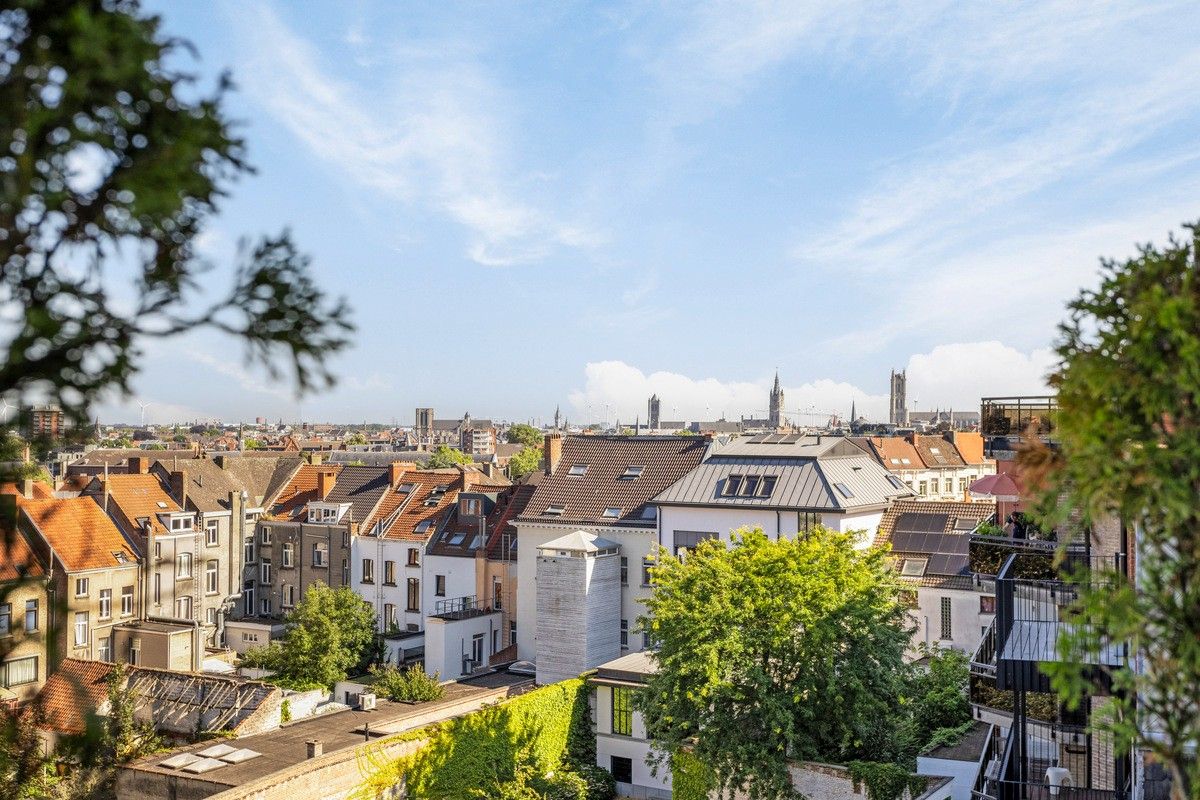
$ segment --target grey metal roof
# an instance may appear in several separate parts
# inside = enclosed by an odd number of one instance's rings
[[[656,504],[707,505],[724,507],[777,508],[819,511],[845,511],[886,505],[895,497],[912,495],[907,487],[898,488],[889,478],[890,473],[855,446],[841,439],[825,437],[819,443],[815,437],[775,445],[753,442],[761,436],[740,439],[713,450],[705,461],[653,499]],[[771,497],[723,496],[725,481],[732,475],[777,477],[777,482]],[[835,486],[840,483],[847,488],[851,496],[847,497]]]

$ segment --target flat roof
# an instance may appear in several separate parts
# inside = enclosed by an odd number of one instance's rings
[[[657,671],[651,651],[642,651],[627,654],[597,667],[594,681],[643,682],[646,676],[653,674]]]

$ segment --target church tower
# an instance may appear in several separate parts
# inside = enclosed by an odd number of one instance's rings
[[[784,401],[784,394],[779,382],[778,372],[776,372],[773,387],[770,394],[769,411],[769,426],[774,429],[779,430],[782,426],[782,412]]]

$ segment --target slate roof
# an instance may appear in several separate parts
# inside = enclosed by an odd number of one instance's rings
[[[806,437],[775,435],[743,437],[721,447],[714,447],[706,460],[653,499],[656,504],[762,508],[820,511],[843,511],[884,506],[894,498],[912,495],[911,490],[852,443],[838,437]],[[760,490],[749,496],[740,492],[728,494],[738,477],[757,476],[760,488],[767,478],[775,478],[775,484],[769,496]]]
[[[501,487],[473,485],[458,495],[460,500],[465,494],[478,495],[488,498],[491,504],[484,522],[484,536],[482,541],[477,541],[478,525],[471,519],[464,519],[460,513],[460,504],[455,504],[448,512],[448,517],[436,539],[430,543],[429,553],[433,555],[473,557],[479,548],[485,548],[487,558],[494,560],[516,560],[516,527],[511,524],[525,509],[536,488],[539,473],[535,473],[532,481],[521,485]],[[453,544],[456,533],[464,534],[457,545]]]
[[[151,467],[170,487],[170,474],[175,471],[186,472],[187,484],[185,488],[189,506],[201,512],[216,512],[230,509],[229,497],[230,493],[240,493],[244,488],[242,483],[230,471],[223,469],[213,462],[204,458],[191,458],[187,459],[156,459]]]
[[[191,449],[155,450],[145,450],[138,448],[98,448],[90,452],[68,465],[67,471],[71,472],[73,468],[92,467],[108,465],[110,469],[114,467],[125,468],[130,457],[142,457],[160,459],[168,459],[172,457],[189,458],[195,457],[195,451]]]
[[[86,711],[98,709],[102,704],[107,702],[107,679],[113,667],[110,663],[66,658],[49,677],[35,699],[42,718],[39,728],[65,734],[79,734],[86,730]]]
[[[489,533],[487,545],[487,558],[493,560],[516,560],[518,530],[513,522],[522,515],[529,504],[544,473],[538,472],[530,476],[527,482],[514,487],[508,492],[489,516],[487,525]]]
[[[276,452],[250,455],[242,453],[214,457],[223,459],[225,466],[248,492],[251,507],[267,507],[272,503],[275,497],[288,483],[304,461],[300,456]]]
[[[553,474],[542,477],[522,516],[522,520],[652,527],[656,525],[654,518],[644,516],[649,502],[699,464],[708,447],[708,440],[699,437],[651,436],[568,436],[563,439],[561,457]],[[634,478],[622,478],[630,466],[643,466],[641,474]],[[574,465],[588,465],[584,475],[573,476],[569,473]],[[563,513],[551,516],[544,513],[550,506],[561,507]],[[617,517],[603,516],[606,507],[619,509]]]
[[[69,572],[116,567],[136,563],[137,555],[112,520],[91,497],[25,501],[20,507],[22,516],[30,522],[53,549]]]

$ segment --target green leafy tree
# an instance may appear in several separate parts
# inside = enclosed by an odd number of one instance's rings
[[[657,767],[663,768],[671,755],[686,746],[712,770],[718,788],[728,791],[744,786],[752,800],[795,797],[786,763],[789,758],[839,760],[895,754],[895,726],[906,673],[904,654],[910,635],[895,579],[882,551],[856,549],[853,535],[818,528],[806,536],[770,541],[760,528],[735,531],[731,548],[718,539],[706,540],[680,560],[661,550],[651,573],[653,588],[643,623],[657,643],[657,670],[635,700],[659,753]]]
[[[541,446],[544,438],[542,432],[530,425],[519,423],[509,427],[506,433],[506,438],[509,443],[517,443],[525,445],[527,447],[536,447]]]
[[[911,669],[905,692],[904,713],[900,729],[900,758],[906,763],[935,745],[957,743],[973,723],[968,693],[970,674],[968,657],[960,651],[937,647],[929,648],[922,646],[923,660]]]
[[[534,447],[527,446],[509,460],[508,469],[510,478],[515,481],[524,478],[538,469],[541,464],[543,453],[541,446]]]
[[[420,702],[436,700],[442,696],[444,691],[439,681],[439,676],[436,672],[432,675],[427,674],[419,665],[402,670],[390,664],[371,670],[374,677],[373,688],[381,695],[390,700],[401,702]]]
[[[143,14],[135,0],[13,0],[0,11],[0,295],[6,326],[0,338],[0,397],[53,400],[83,426],[91,402],[105,391],[128,392],[146,340],[177,335],[196,328],[214,328],[243,340],[249,357],[274,376],[287,363],[300,390],[331,383],[325,360],[345,347],[350,326],[345,302],[330,302],[309,276],[309,259],[297,250],[287,232],[245,246],[225,292],[196,240],[235,181],[250,172],[244,141],[235,135],[224,107],[230,83],[225,77],[209,95],[197,91],[194,75],[178,69],[189,49],[185,42],[162,34],[158,17]],[[113,301],[114,281],[132,273],[132,305]]]
[[[1141,666],[1113,669],[1110,713],[1100,720],[1123,748],[1145,747],[1171,772],[1174,798],[1200,799],[1200,572],[1200,327],[1200,282],[1196,226],[1189,226],[1191,241],[1170,240],[1166,247],[1142,246],[1136,256],[1124,261],[1103,260],[1099,287],[1083,291],[1072,303],[1057,346],[1059,363],[1051,381],[1058,392],[1057,455],[1041,449],[1027,454],[1025,472],[1046,475],[1047,501],[1063,516],[1070,510],[1081,510],[1089,521],[1115,514],[1137,535],[1137,586],[1115,569],[1084,585],[1078,610],[1091,624],[1078,626],[1059,645],[1065,661],[1047,667],[1057,689],[1076,705],[1094,688],[1082,662],[1092,660],[1110,641],[1130,642]]]
[[[444,445],[439,445],[431,452],[431,457],[426,463],[426,467],[430,469],[446,468],[474,463],[472,457],[455,448]]]
[[[357,433],[352,434],[345,440],[347,445],[363,445],[367,444],[367,439],[364,434],[355,432]]]
[[[375,614],[369,605],[349,587],[330,588],[322,583],[314,583],[305,593],[302,599],[285,618],[286,630],[282,641],[248,651],[243,658],[244,665],[272,670],[276,673],[274,679],[282,684],[296,688],[329,687],[355,670],[365,667],[364,662],[371,652],[375,637]]]

